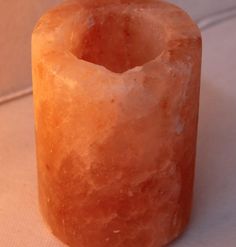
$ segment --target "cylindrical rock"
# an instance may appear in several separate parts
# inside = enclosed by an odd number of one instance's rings
[[[201,59],[201,36],[199,30],[187,14],[177,7],[164,1],[146,0],[85,1],[75,0],[66,2],[43,16],[35,28],[32,43],[34,94],[40,207],[44,218],[56,236],[71,247],[162,247],[181,234],[189,221],[191,211],[199,102],[199,94]]]

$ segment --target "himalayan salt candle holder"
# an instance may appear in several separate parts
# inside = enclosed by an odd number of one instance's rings
[[[146,0],[81,1],[75,0],[66,2],[42,17],[35,28],[33,35],[33,71],[39,191],[40,205],[43,217],[50,227],[54,235],[72,247],[160,247],[166,245],[181,234],[189,221],[191,211],[198,116],[201,57],[201,36],[199,30],[187,14],[177,7],[164,1]]]

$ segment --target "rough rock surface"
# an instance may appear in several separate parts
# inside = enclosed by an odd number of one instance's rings
[[[192,196],[196,142],[201,60],[201,38],[199,30],[187,14],[175,6],[162,1],[127,0],[121,1],[78,1],[67,1],[43,16],[35,28],[33,35],[32,47],[37,150],[40,204],[43,216],[56,236],[71,247],[163,247],[182,233],[190,219]]]

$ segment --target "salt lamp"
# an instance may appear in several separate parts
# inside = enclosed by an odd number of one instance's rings
[[[42,17],[34,29],[32,41],[32,51],[35,117],[40,207],[44,218],[52,230],[53,234],[71,247],[162,247],[178,237],[185,229],[191,213],[199,101],[199,93],[201,62],[201,36],[198,28],[184,11],[173,5],[163,1],[147,0],[131,0],[85,1],[76,0],[65,2]]]

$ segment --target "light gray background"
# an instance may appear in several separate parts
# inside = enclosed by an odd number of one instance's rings
[[[231,7],[236,5],[236,0],[169,0],[169,2],[171,2],[185,9],[193,18],[193,19],[198,20],[201,18],[208,16],[208,15],[219,11],[224,9],[231,8]]]

